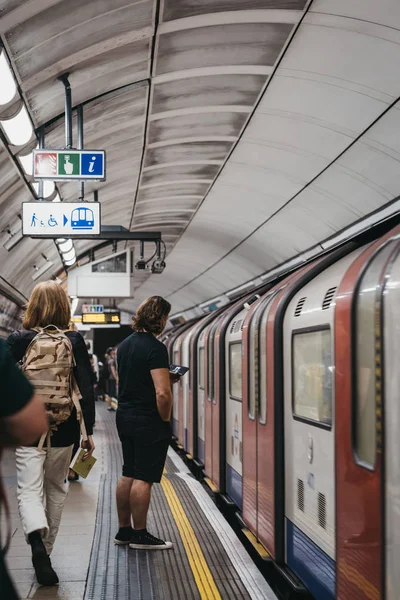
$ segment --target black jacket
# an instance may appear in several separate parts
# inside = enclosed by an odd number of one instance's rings
[[[69,331],[65,333],[71,342],[76,365],[74,369],[74,375],[82,396],[80,402],[87,432],[88,435],[92,435],[95,418],[95,404],[92,377],[92,369],[87,349],[83,338],[79,332]],[[75,409],[67,422],[61,424],[51,437],[51,447],[65,447],[74,444],[79,435],[79,426],[76,415]],[[8,337],[7,342],[8,348],[15,361],[18,362],[22,360],[30,343],[36,335],[35,331],[20,330],[13,333]]]

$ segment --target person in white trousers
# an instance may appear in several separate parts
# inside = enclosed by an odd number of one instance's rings
[[[58,581],[58,577],[51,565],[50,556],[58,531],[67,493],[65,482],[71,458],[73,444],[79,433],[79,424],[75,408],[70,417],[64,422],[58,425],[50,438],[50,448],[46,442],[41,450],[38,443],[31,447],[26,446],[16,449],[18,496],[18,505],[23,530],[32,550],[32,560],[38,582],[43,585],[55,585]],[[95,407],[90,360],[83,337],[77,331],[68,331],[71,315],[69,299],[64,290],[54,281],[40,282],[33,290],[23,321],[24,330],[14,332],[7,340],[9,350],[15,361],[21,363],[30,344],[37,334],[36,328],[43,328],[51,325],[65,331],[71,343],[75,362],[73,373],[81,395],[80,403],[88,439],[81,444],[88,454],[93,453],[92,425],[94,421]]]
[[[21,447],[16,450],[16,458],[18,489],[18,503],[22,527],[26,535],[39,530],[42,532],[42,540],[48,555],[51,554],[58,531],[65,501],[67,494],[67,487],[64,482],[71,461],[73,445],[66,447],[44,449],[40,450],[35,447]]]

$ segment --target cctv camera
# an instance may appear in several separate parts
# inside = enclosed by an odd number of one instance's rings
[[[164,261],[160,259],[156,259],[153,263],[151,267],[151,272],[154,274],[161,274],[163,271],[166,265]]]
[[[135,268],[138,270],[146,270],[147,267],[146,262],[144,259],[141,259],[136,263]]]

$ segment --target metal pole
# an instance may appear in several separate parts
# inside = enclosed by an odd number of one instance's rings
[[[44,149],[45,145],[45,140],[44,127],[40,127],[39,132],[39,149]],[[44,180],[40,178],[38,188],[38,197],[39,201],[43,201],[44,199]]]
[[[83,120],[83,106],[79,105],[77,108],[77,114],[78,136],[78,149],[84,149],[84,143]],[[80,189],[79,200],[82,201],[84,200],[85,192],[85,185],[83,181],[80,184]]]
[[[66,145],[66,149],[71,149],[73,141],[72,122],[72,100],[71,87],[68,79],[69,73],[66,73],[57,78],[64,84],[65,90],[65,125]]]
[[[98,190],[94,190],[93,195],[94,196],[93,199],[94,202],[98,202]]]

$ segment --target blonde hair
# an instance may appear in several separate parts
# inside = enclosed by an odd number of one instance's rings
[[[45,327],[49,325],[53,325],[64,330],[68,329],[71,318],[70,302],[66,293],[59,284],[54,281],[47,281],[37,284],[33,290],[24,315],[23,324],[24,329],[30,330],[39,327]]]
[[[169,314],[171,309],[171,306],[169,302],[160,296],[153,296],[144,301],[139,307],[135,315],[132,320],[132,327],[134,331],[145,331],[156,334],[161,334],[165,326],[165,321]]]

